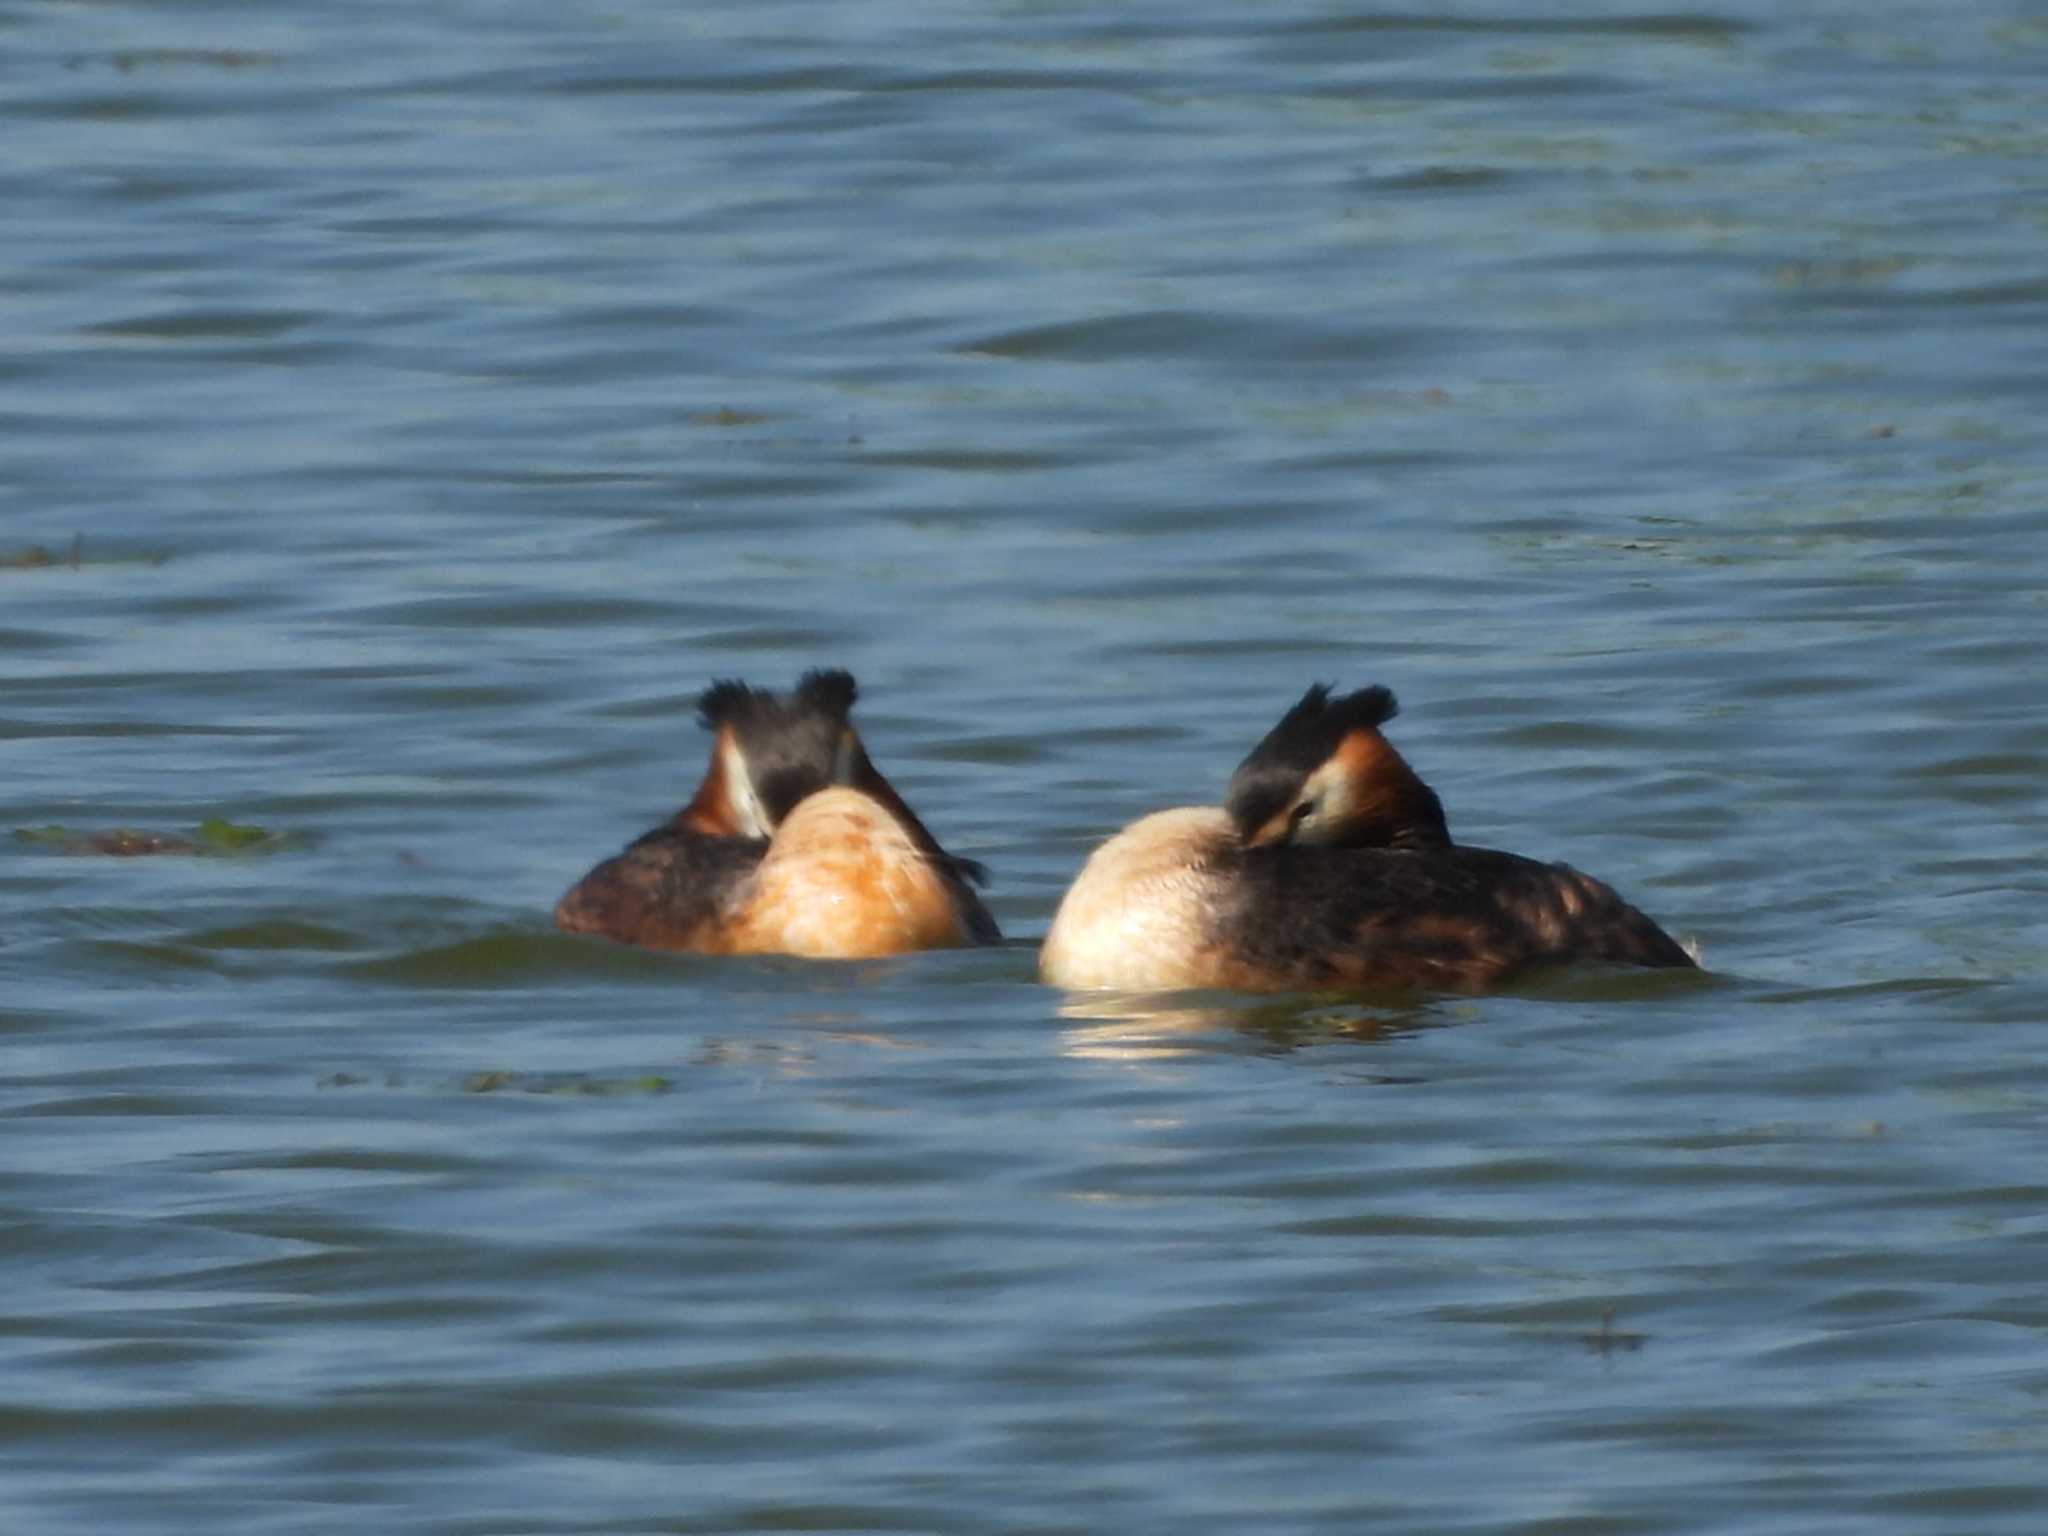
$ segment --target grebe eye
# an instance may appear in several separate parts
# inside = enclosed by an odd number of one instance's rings
[[[1299,829],[1310,818],[1314,810],[1314,802],[1303,801],[1298,803],[1291,809],[1289,817],[1289,832]]]

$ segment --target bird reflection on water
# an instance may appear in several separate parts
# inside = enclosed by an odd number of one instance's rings
[[[1356,998],[1230,998],[1220,993],[1212,1003],[1186,992],[1097,992],[1073,996],[1061,1005],[1063,1053],[1071,1057],[1101,1061],[1145,1062],[1214,1054],[1281,1055],[1311,1047],[1341,1044],[1382,1044],[1463,1022],[1472,1006],[1461,1002],[1414,997],[1392,998],[1383,1003],[1365,1003]],[[1388,1083],[1420,1079],[1387,1076]]]

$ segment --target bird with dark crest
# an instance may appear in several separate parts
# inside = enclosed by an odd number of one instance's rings
[[[859,692],[853,676],[843,670],[812,670],[785,696],[734,681],[714,682],[698,699],[698,722],[713,733],[710,761],[692,799],[674,815],[590,871],[563,896],[554,911],[557,927],[650,948],[715,953],[786,953],[824,958],[850,958],[1001,941],[996,924],[970,886],[988,878],[980,864],[949,855],[874,765],[848,716]]]
[[[1398,711],[1393,693],[1376,686],[1339,696],[1321,684],[1309,689],[1236,769],[1222,805],[1161,811],[1136,821],[1095,850],[1066,893],[1041,952],[1041,976],[1062,987],[1149,990],[1335,991],[1386,987],[1459,992],[1485,991],[1541,967],[1598,961],[1649,967],[1697,967],[1692,955],[1606,885],[1563,864],[1453,843],[1440,799],[1380,732]]]
[[[1376,685],[1333,699],[1329,685],[1313,686],[1237,767],[1226,791],[1225,806],[1248,847],[1283,842],[1348,847],[1442,847],[1451,842],[1441,801],[1378,730],[1398,714],[1398,703],[1390,690]]]

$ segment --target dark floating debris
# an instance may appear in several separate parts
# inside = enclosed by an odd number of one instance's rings
[[[487,1094],[510,1091],[534,1094],[602,1097],[665,1094],[675,1086],[672,1080],[659,1074],[647,1074],[629,1078],[603,1078],[571,1073],[534,1074],[503,1070],[474,1072],[462,1082],[463,1091],[474,1094]]]
[[[1618,1352],[1634,1352],[1640,1350],[1647,1341],[1647,1335],[1639,1332],[1616,1330],[1613,1326],[1615,1311],[1610,1307],[1603,1310],[1599,1329],[1581,1336],[1582,1341],[1591,1352],[1607,1357]]]
[[[18,552],[0,555],[0,568],[15,569],[46,569],[66,566],[76,572],[82,565],[82,536],[74,532],[67,558],[40,544],[31,545]]]
[[[754,425],[770,421],[769,413],[735,408],[725,404],[714,410],[693,412],[687,418],[692,424],[705,426],[732,427]]]
[[[199,66],[228,70],[277,65],[282,62],[282,55],[267,51],[231,48],[145,48],[123,50],[106,55],[77,55],[65,61],[68,69],[79,70],[98,65],[106,65],[122,73],[129,73],[138,69]]]
[[[32,544],[16,550],[0,550],[0,570],[63,570],[78,571],[83,567],[82,535],[74,533],[67,547]],[[159,568],[169,560],[168,554],[159,552],[154,554],[98,555],[94,562],[96,568],[114,564],[140,564]]]
[[[221,818],[209,818],[188,834],[165,833],[131,828],[91,831],[56,825],[15,829],[15,840],[53,853],[75,856],[132,857],[162,856],[225,857],[274,852],[303,844],[303,838],[295,834],[276,833],[260,826],[237,824]]]
[[[480,1070],[468,1074],[456,1083],[410,1083],[396,1072],[379,1075],[342,1071],[331,1072],[318,1080],[318,1088],[332,1090],[378,1087],[390,1090],[430,1089],[443,1090],[451,1086],[466,1094],[518,1093],[580,1097],[606,1097],[660,1095],[673,1091],[677,1085],[671,1077],[652,1073],[629,1077],[603,1077],[574,1073],[529,1073],[507,1070]]]

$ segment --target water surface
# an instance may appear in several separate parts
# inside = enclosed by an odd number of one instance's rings
[[[0,485],[0,1100],[6,1272],[0,1509],[21,1530],[420,1531],[2031,1532],[2048,1516],[2042,1261],[2048,1038],[2042,634],[2048,611],[2044,25],[2005,5],[1628,10],[826,5],[378,8],[292,2],[1,8]],[[1572,976],[1480,1001],[1073,998],[1037,985],[1029,946],[1089,846],[1143,810],[1213,799],[1234,762],[1313,679],[1397,689],[1397,735],[1467,840],[1575,861],[1703,945],[1712,981]],[[855,669],[872,752],[950,847],[988,863],[1011,948],[850,966],[640,955],[553,934],[546,912],[568,881],[685,798],[702,761],[691,702],[714,676],[777,685],[820,663]],[[271,834],[255,846],[149,859],[74,855],[51,829],[198,837],[210,819]]]

